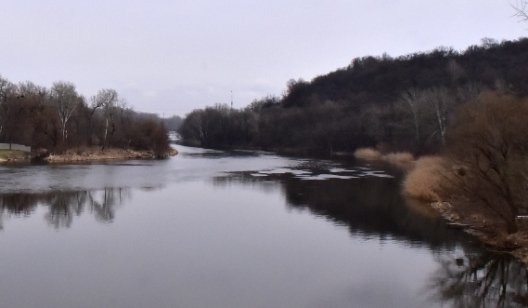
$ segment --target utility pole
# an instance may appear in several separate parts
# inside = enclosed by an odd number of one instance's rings
[[[232,90],[230,91],[231,95],[231,111],[233,108],[233,91]]]

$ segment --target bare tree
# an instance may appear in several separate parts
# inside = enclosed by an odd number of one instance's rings
[[[14,85],[8,80],[4,78],[0,75],[0,103],[4,103],[7,101],[7,97],[12,93],[14,89]]]
[[[414,131],[416,147],[420,148],[426,142],[436,137],[443,146],[445,143],[449,117],[454,107],[460,102],[463,95],[457,95],[459,91],[453,91],[445,87],[433,87],[428,89],[422,90],[414,88],[409,89],[400,95],[400,100],[407,110],[411,113]]]
[[[103,110],[104,124],[103,143],[102,148],[104,149],[106,147],[108,134],[110,123],[112,119],[114,110],[117,106],[118,102],[118,94],[116,90],[110,89],[101,89],[96,95],[91,98],[90,128],[90,133],[91,135],[92,119],[95,112],[99,109]]]
[[[518,230],[517,221],[517,215],[528,209],[528,163],[525,158],[528,151],[528,137],[525,133],[528,128],[526,120],[528,116],[528,101],[499,96],[495,94],[487,93],[480,97],[478,101],[468,105],[458,113],[458,117],[450,131],[448,149],[455,163],[461,166],[457,173],[458,177],[453,187],[455,195],[464,199],[462,203],[476,207],[478,213],[488,215],[505,227],[507,233],[513,233]]]
[[[401,94],[401,100],[406,106],[412,114],[412,117],[415,135],[415,145],[420,148],[422,137],[422,132],[421,125],[423,114],[423,96],[421,91],[415,88],[411,88]]]
[[[61,127],[61,131],[62,141],[65,142],[68,136],[67,125],[77,107],[81,103],[82,99],[78,94],[75,87],[72,83],[64,82],[57,82],[53,84],[51,91],[51,97],[52,103],[56,106],[59,119]]]
[[[15,90],[15,85],[10,82],[6,79],[4,79],[0,74],[0,137],[4,131],[4,127],[8,112],[9,107],[7,103],[8,97],[12,95],[13,94]]]
[[[118,92],[112,89],[103,89],[97,92],[97,94],[91,98],[91,109],[92,109],[91,113],[94,114],[97,109],[101,108],[105,108],[108,106],[114,105],[117,103],[118,99]]]
[[[426,93],[426,98],[433,110],[435,117],[437,125],[437,131],[439,135],[440,140],[443,146],[445,143],[445,138],[448,121],[448,115],[454,106],[456,101],[450,94],[450,92],[447,88],[443,87],[436,87],[429,89]]]
[[[513,15],[517,17],[521,20],[524,21],[528,21],[528,0],[518,0],[516,4],[512,5],[512,6],[515,11],[515,15]]]

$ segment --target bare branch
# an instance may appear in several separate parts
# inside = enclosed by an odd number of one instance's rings
[[[515,12],[514,16],[518,18],[522,21],[528,21],[528,0],[520,0],[515,4],[513,4],[511,5]]]

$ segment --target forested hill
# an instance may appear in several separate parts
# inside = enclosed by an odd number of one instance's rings
[[[349,66],[316,78],[311,82],[290,82],[288,93],[282,101],[283,107],[298,106],[305,106],[312,103],[320,103],[328,100],[346,104],[360,104],[366,102],[374,102],[379,104],[395,102],[403,91],[411,88],[424,89],[441,86],[448,87],[462,86],[469,83],[476,83],[488,88],[503,87],[520,95],[528,95],[528,39],[522,39],[517,41],[505,41],[501,43],[497,43],[491,40],[483,40],[483,44],[479,46],[472,46],[462,53],[457,52],[453,49],[439,48],[430,52],[412,54],[395,58],[387,56],[355,58]]]
[[[342,151],[350,151],[363,146],[379,146],[395,150],[408,150],[419,153],[436,151],[445,142],[448,128],[458,106],[473,99],[485,91],[495,91],[499,93],[520,96],[528,96],[528,39],[498,42],[485,38],[480,46],[472,46],[462,52],[444,48],[393,58],[385,55],[380,57],[366,57],[354,59],[349,66],[315,78],[311,82],[291,80],[283,97],[268,97],[254,101],[249,107],[241,110],[233,110],[226,106],[216,106],[194,111],[187,116],[180,130],[181,135],[187,143],[216,148],[247,147],[324,154]]]

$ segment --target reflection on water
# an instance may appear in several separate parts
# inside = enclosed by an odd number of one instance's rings
[[[44,217],[49,224],[56,228],[70,227],[75,217],[81,216],[85,212],[92,214],[99,222],[112,222],[114,218],[115,207],[123,203],[126,199],[130,197],[130,190],[125,188],[106,188],[102,190],[86,191],[53,191],[45,193],[35,193],[31,194],[17,193],[6,194],[0,195],[0,228],[3,229],[3,221],[7,218],[23,216],[28,216],[35,212],[36,208],[40,206],[47,208],[47,212]]]
[[[437,215],[422,204],[403,199],[399,193],[400,174],[380,166],[358,165],[354,163],[287,158],[259,152],[226,152],[180,147],[180,155],[167,161],[54,166],[0,167],[0,257],[0,275],[9,279],[0,279],[0,306],[5,307],[383,307],[514,307],[528,304],[528,272],[508,256],[489,254],[469,237],[459,231],[448,228]]]
[[[338,224],[346,226],[353,235],[360,235],[366,238],[377,237],[382,239],[387,238],[406,242],[410,246],[428,245],[432,248],[452,248],[461,241],[467,242],[471,239],[461,232],[448,228],[440,217],[424,210],[425,205],[408,206],[399,193],[399,182],[387,178],[367,177],[350,181],[336,179],[316,181],[305,181],[297,179],[295,174],[281,174],[273,178],[255,177],[249,172],[240,172],[225,176],[215,177],[212,182],[218,186],[232,185],[236,183],[264,188],[270,185],[279,185],[287,202],[287,206],[293,209],[307,210],[315,215],[324,217]]]
[[[456,307],[528,307],[528,272],[526,268],[513,260],[511,256],[481,252],[479,253],[467,253],[461,256],[452,257],[442,256],[438,258],[439,268],[431,278],[430,286],[436,300],[449,306]]]

